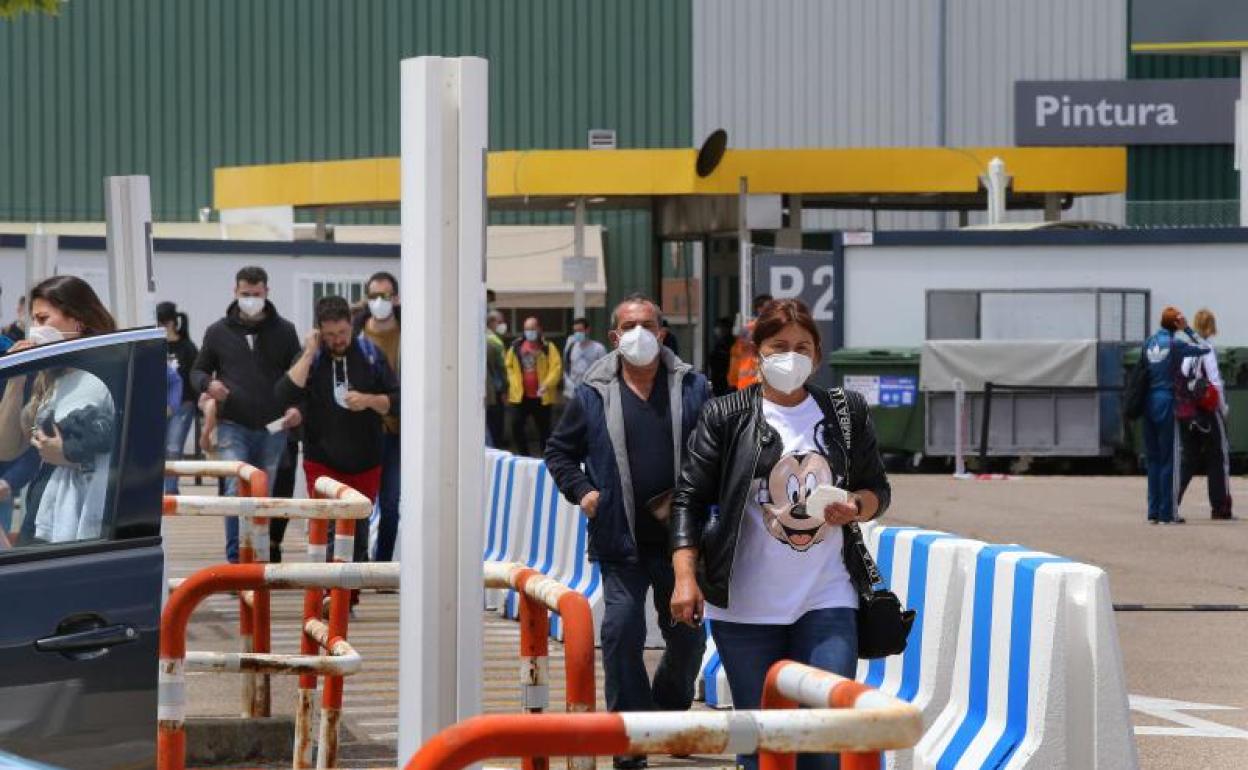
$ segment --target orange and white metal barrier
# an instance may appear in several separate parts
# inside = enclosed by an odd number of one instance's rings
[[[883,749],[909,748],[917,744],[923,733],[922,714],[917,707],[854,680],[803,664],[790,661],[779,661],[772,666],[766,676],[761,705],[763,709],[792,709],[800,706],[810,709],[842,709],[857,719],[871,724],[876,732],[863,734],[862,740],[840,747],[842,770],[883,770]],[[793,752],[782,753],[772,750],[759,752],[759,770],[794,770],[796,764]]]
[[[820,753],[908,748],[917,742],[923,730],[918,712],[905,713],[875,709],[821,709],[779,710],[497,715],[472,718],[446,729],[427,742],[406,766],[406,770],[456,770],[490,758],[507,757],[673,754],[759,754],[761,758],[771,754]]]
[[[264,498],[268,495],[269,481],[265,472],[249,464],[239,461],[166,461],[164,475],[175,477],[238,478],[238,499]],[[253,596],[239,595],[239,629],[244,652],[266,653],[270,651],[271,637],[270,602],[267,592],[259,591]],[[239,547],[239,563],[267,562],[269,557],[268,518],[240,512]],[[268,717],[271,712],[271,702],[269,676],[249,672],[243,677],[242,717]],[[164,515],[188,515],[180,512],[171,513],[166,502]],[[247,509],[251,504],[243,504],[242,508]]]
[[[519,597],[521,705],[531,713],[540,713],[549,706],[549,665],[548,660],[549,612],[558,612],[564,624],[565,676],[565,699],[567,713],[593,712],[596,700],[596,687],[594,665],[594,631],[592,609],[584,596],[538,571],[518,563],[486,561],[484,565],[485,588],[513,588]],[[524,770],[546,770],[550,764],[545,756],[525,757]],[[577,757],[569,760],[569,770],[581,770],[594,767],[592,758]]]
[[[345,621],[340,634],[334,617],[346,617],[350,589],[399,587],[399,564],[257,564],[220,565],[203,569],[183,581],[171,594],[162,614],[158,693],[157,770],[185,770],[186,671],[189,663],[186,647],[186,629],[195,607],[209,595],[226,591],[304,589],[333,589],[328,625],[314,618],[305,621],[305,633],[326,649],[335,660],[310,661],[309,656],[282,656],[254,653],[231,654],[220,660],[196,656],[195,668],[213,666],[213,670],[266,671],[270,673],[328,674],[327,681],[359,670],[360,658],[345,640]],[[322,729],[323,740],[317,760],[317,767],[331,767],[336,764],[337,734],[326,735]]]

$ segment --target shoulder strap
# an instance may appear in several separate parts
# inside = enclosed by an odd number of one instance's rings
[[[867,547],[858,522],[852,522],[846,526],[850,536],[848,545],[857,552],[865,569],[868,581],[867,594],[872,587],[883,582],[877,566]],[[832,388],[827,392],[832,404],[845,444],[847,458],[852,456],[850,450],[852,446],[852,417],[847,394],[843,388]]]

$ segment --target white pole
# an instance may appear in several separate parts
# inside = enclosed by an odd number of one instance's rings
[[[482,632],[481,466],[484,442],[484,346],[480,325],[484,312],[484,172],[487,120],[487,64],[483,59],[420,57],[401,62],[401,283],[409,288],[409,329],[439,330],[437,334],[408,334],[402,339],[403,357],[409,361],[402,379],[404,472],[401,491],[402,541],[398,757],[400,767],[436,732],[479,711]]]
[[[40,233],[27,236],[26,241],[26,263],[25,296],[29,298],[31,288],[40,281],[56,274],[56,268],[59,240],[58,236]]]
[[[968,478],[965,467],[965,444],[964,427],[966,394],[964,382],[960,379],[954,379],[953,383],[954,389],[954,411],[955,433],[954,443],[955,465],[954,477],[960,479]]]
[[[586,311],[585,302],[585,289],[586,271],[584,267],[585,249],[585,241],[584,237],[586,212],[585,200],[583,196],[576,198],[574,220],[574,257],[579,265],[575,273],[574,290],[574,318],[584,317]]]
[[[738,238],[740,285],[739,294],[739,314],[742,325],[750,319],[753,287],[752,286],[752,260],[750,234],[747,217],[748,199],[748,179],[742,176],[739,180],[738,207]]]
[[[152,267],[150,181],[147,176],[118,176],[105,178],[106,241],[109,269],[109,285],[113,314],[120,328],[154,325],[154,293],[156,289]]]
[[[1008,182],[1004,162],[1000,157],[995,157],[988,163],[987,186],[988,208],[987,212],[988,224],[992,225],[999,224],[1005,221],[1006,200],[1006,193]]]
[[[1240,79],[1240,96],[1236,109],[1236,168],[1240,170],[1239,181],[1240,216],[1239,220],[1241,226],[1248,226],[1248,173],[1244,173],[1248,166],[1243,162],[1248,152],[1248,115],[1244,114],[1248,107],[1248,61],[1248,49],[1240,51],[1241,72]]]

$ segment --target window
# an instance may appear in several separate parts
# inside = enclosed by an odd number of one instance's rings
[[[111,539],[113,528],[113,500],[117,483],[129,358],[125,348],[97,347],[81,351],[76,343],[60,343],[15,360],[12,366],[0,368],[0,550],[33,548],[75,542]]]
[[[366,298],[366,284],[369,273],[358,275],[300,275],[296,277],[296,299],[295,316],[292,320],[300,330],[312,328],[316,302],[327,296],[339,296],[345,298],[353,308],[364,306]]]

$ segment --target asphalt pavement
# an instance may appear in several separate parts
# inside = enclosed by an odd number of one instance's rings
[[[1248,611],[1183,611],[1189,605],[1248,605],[1248,521],[1211,522],[1202,479],[1197,478],[1184,511],[1188,524],[1154,527],[1145,523],[1143,477],[1021,477],[1013,480],[961,481],[946,476],[894,475],[894,507],[887,523],[924,526],[999,543],[1018,543],[1103,567],[1108,572],[1115,605],[1169,606],[1168,611],[1129,610],[1116,613],[1142,769],[1149,770],[1204,768],[1248,769]],[[393,767],[397,720],[398,596],[366,593],[351,629],[351,640],[364,656],[365,670],[345,683],[343,767]],[[485,707],[488,712],[517,712],[517,626],[486,613]],[[166,522],[171,577],[181,576],[218,561],[221,525],[217,520],[183,519]],[[193,619],[189,638],[192,649],[236,649],[237,603],[225,596],[208,600]],[[238,677],[204,674],[188,680],[191,715],[231,715],[239,711]],[[274,600],[274,650],[294,652],[301,601],[297,592],[286,592]],[[290,713],[294,704],[293,682],[288,677],[274,682],[274,712]],[[725,767],[727,757],[680,760],[654,757],[654,767]],[[551,644],[552,704],[562,703],[560,647]],[[296,522],[288,533],[287,560],[302,560],[303,536]],[[1248,481],[1235,479],[1231,491],[1239,500],[1248,500]]]

